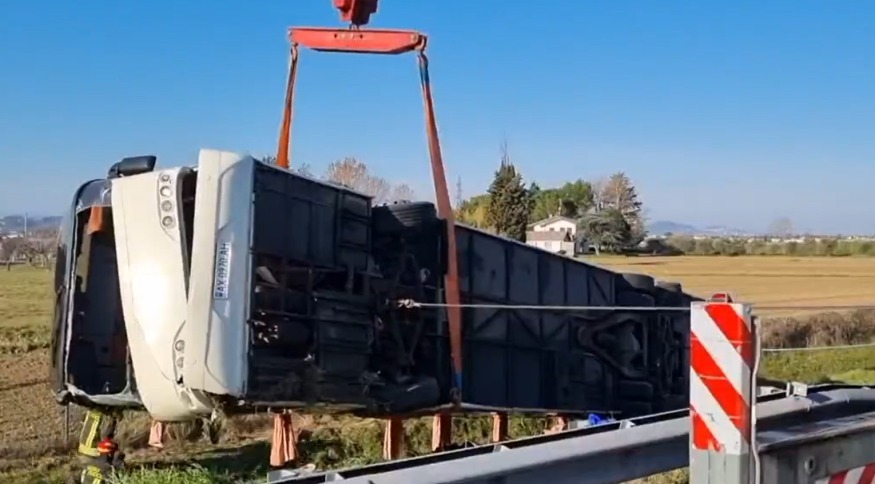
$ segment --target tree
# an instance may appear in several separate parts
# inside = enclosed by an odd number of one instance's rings
[[[401,183],[402,184],[395,185],[392,189],[392,193],[391,200],[394,201],[402,201],[400,200],[409,201],[415,199],[415,193],[411,187],[407,184]]]
[[[630,227],[631,235],[629,241],[630,245],[636,245],[643,241],[647,234],[644,215],[642,209],[642,203],[638,198],[637,191],[629,178],[622,171],[611,175],[601,186],[600,200],[601,209],[612,208],[620,212]]]
[[[486,212],[486,222],[500,235],[524,242],[526,237],[526,230],[533,205],[530,191],[524,186],[522,178],[512,163],[506,149],[506,145],[502,145],[502,151],[501,164],[488,191],[489,201]]]
[[[392,192],[392,188],[389,182],[382,178],[371,174],[366,164],[352,157],[348,157],[341,160],[335,161],[329,165],[324,176],[325,179],[337,184],[343,185],[352,189],[366,194],[373,197],[375,203],[382,203],[390,201]]]
[[[291,171],[304,176],[312,176],[311,168],[309,164],[303,163],[296,167],[290,167],[290,171]],[[271,155],[266,155],[261,158],[262,162],[268,164],[272,165],[276,165],[277,160],[275,156]]]
[[[690,254],[694,253],[695,249],[695,241],[692,237],[680,235],[672,235],[667,237],[667,244],[677,249],[681,252],[685,254]]]
[[[532,210],[529,222],[532,223],[551,217],[558,204],[558,200],[554,195],[555,190],[550,189],[544,190],[536,182],[532,182],[529,188],[529,192],[532,203]]]
[[[542,189],[534,183],[529,189],[533,207],[529,222],[533,223],[553,216],[560,215],[562,211],[562,203],[557,189]]]
[[[794,234],[794,226],[792,222],[789,218],[785,217],[780,217],[771,222],[769,226],[769,234],[778,237],[788,237]]]
[[[296,167],[292,167],[291,170],[296,173],[305,176],[312,177],[313,175],[309,164],[303,163]]]
[[[486,215],[490,202],[490,198],[488,194],[481,194],[473,197],[461,203],[456,212],[457,221],[467,224],[474,227],[482,228],[486,228]]]
[[[530,223],[554,216],[562,216],[577,219],[589,210],[593,204],[592,186],[586,181],[579,179],[573,182],[568,182],[558,188],[550,189],[543,189],[533,182],[530,189],[534,205],[530,219]]]
[[[606,207],[605,196],[607,193],[608,179],[604,178],[600,178],[591,182],[591,187],[593,199],[592,211],[598,212]]]
[[[21,237],[9,237],[0,239],[0,260],[6,261],[15,259],[15,258],[27,251],[27,240]]]
[[[416,196],[414,191],[409,185],[402,183],[394,185],[385,179],[371,173],[365,163],[353,157],[348,157],[341,160],[335,161],[328,166],[324,178],[334,183],[340,184],[366,194],[373,198],[374,203],[383,203],[401,200],[413,200]]]
[[[629,246],[632,235],[630,226],[623,214],[618,209],[610,207],[599,211],[590,211],[581,218],[578,228],[583,237],[594,246],[597,255],[603,250],[611,252],[618,252]]]
[[[560,201],[560,215],[575,219],[580,217],[591,209],[593,205],[593,190],[591,184],[581,179],[575,181],[566,183],[557,190]]]
[[[366,164],[353,157],[349,157],[330,163],[323,178],[331,182],[342,185],[373,197],[374,203],[383,203],[401,200],[413,200],[416,196],[414,190],[408,185],[404,183],[393,185],[386,180],[370,173]],[[309,164],[304,163],[296,167],[289,168],[293,172],[304,176],[313,177],[312,171]],[[262,162],[269,164],[276,164],[276,157],[272,155],[262,156]]]

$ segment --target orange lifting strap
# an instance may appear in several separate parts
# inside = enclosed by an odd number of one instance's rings
[[[91,206],[86,233],[90,235],[101,231],[106,228],[107,222],[105,215],[107,210],[106,207],[98,206]]]
[[[277,153],[277,165],[289,169],[290,159],[291,133],[299,44],[316,51],[370,54],[399,54],[414,52],[418,54],[420,77],[424,106],[427,141],[437,204],[438,216],[447,221],[448,241],[448,266],[445,281],[445,300],[447,307],[454,384],[453,397],[457,403],[461,396],[462,374],[462,337],[460,297],[454,215],[452,209],[438,135],[437,125],[429,77],[428,59],[425,53],[428,36],[416,31],[407,30],[363,29],[359,28],[368,22],[370,14],[376,12],[377,0],[334,0],[335,7],[341,11],[341,19],[352,22],[349,28],[291,28],[288,33],[291,44],[291,55],[283,117]]]

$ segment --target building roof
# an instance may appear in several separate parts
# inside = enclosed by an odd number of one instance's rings
[[[528,231],[526,235],[526,241],[572,241],[571,234],[570,232],[558,231]]]
[[[554,216],[529,224],[529,227],[533,227],[537,225],[548,225],[560,221],[564,221],[576,224],[576,220],[572,218],[563,216]]]

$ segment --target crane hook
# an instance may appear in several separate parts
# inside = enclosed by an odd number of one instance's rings
[[[341,20],[350,23],[351,28],[355,29],[369,23],[370,16],[377,12],[378,0],[334,0],[334,5],[340,12]]]

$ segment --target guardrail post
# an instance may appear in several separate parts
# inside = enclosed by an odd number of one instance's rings
[[[753,411],[755,400],[753,369],[755,365],[755,328],[749,305],[734,303],[728,294],[722,292],[706,302],[693,302],[691,308],[690,385],[690,483],[695,484],[747,484],[752,481],[754,467],[752,437],[754,433]]]

